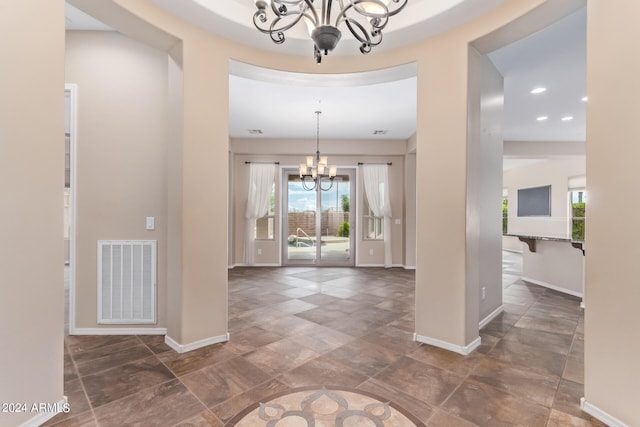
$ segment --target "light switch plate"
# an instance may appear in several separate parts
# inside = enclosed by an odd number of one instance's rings
[[[155,228],[155,218],[153,217],[146,217],[146,229],[149,230],[154,230]]]

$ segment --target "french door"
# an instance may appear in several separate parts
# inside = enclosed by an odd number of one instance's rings
[[[355,206],[352,210],[352,198],[355,194],[355,169],[339,169],[330,190],[307,190],[303,187],[296,169],[283,169],[283,205],[287,208],[283,210],[283,265],[344,266],[355,266],[354,246],[355,224]],[[328,179],[321,182],[323,188],[329,187],[330,183]]]

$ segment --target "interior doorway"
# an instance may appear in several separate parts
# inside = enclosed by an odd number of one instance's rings
[[[355,200],[355,169],[339,168],[333,183],[328,190],[306,190],[302,185],[298,171],[294,169],[283,169],[283,207],[282,229],[283,233],[283,265],[343,266],[355,266],[355,247],[354,243],[355,217],[352,207],[352,199]],[[328,179],[322,182],[323,189],[329,187]]]

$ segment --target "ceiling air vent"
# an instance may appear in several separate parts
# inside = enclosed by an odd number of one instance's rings
[[[261,129],[248,129],[249,134],[258,135],[262,134],[263,133]]]
[[[383,135],[387,134],[388,130],[374,130],[373,133],[373,135]]]

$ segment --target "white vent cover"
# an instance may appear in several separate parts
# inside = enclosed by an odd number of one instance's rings
[[[129,240],[99,240],[98,245],[98,323],[105,324],[129,324],[156,323],[156,240],[133,241]]]

